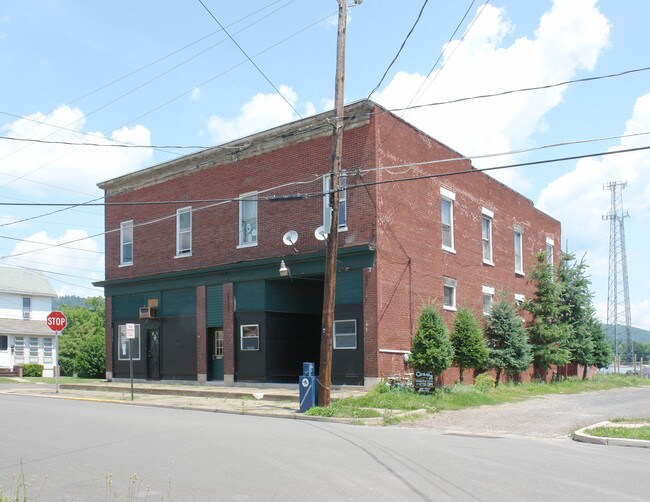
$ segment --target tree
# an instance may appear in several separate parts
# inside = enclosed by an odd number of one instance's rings
[[[516,375],[528,369],[533,359],[531,347],[528,341],[528,335],[523,325],[522,319],[518,316],[513,303],[509,302],[502,292],[493,305],[486,323],[485,333],[489,350],[488,365],[496,369],[496,384],[498,385],[502,371],[506,372],[510,380],[516,381]]]
[[[569,346],[571,353],[571,362],[584,366],[583,379],[586,379],[588,366],[594,365],[602,367],[609,365],[611,352],[607,352],[608,347],[602,327],[595,317],[595,310],[593,306],[593,293],[589,290],[591,282],[587,274],[587,266],[584,257],[578,263],[573,254],[563,253],[558,270],[559,279],[562,284],[560,300],[562,306],[561,315],[562,322],[570,328]],[[605,345],[601,345],[604,340]]]
[[[460,372],[460,382],[463,383],[463,372],[465,368],[474,368],[476,369],[484,367],[488,356],[488,348],[479,322],[469,309],[465,308],[460,308],[456,314],[452,331],[450,338],[454,354],[454,362],[458,365]]]
[[[533,298],[524,302],[524,308],[532,315],[532,319],[528,326],[529,337],[533,353],[533,363],[535,367],[535,376],[540,377],[542,372],[548,369],[553,365],[557,365],[557,379],[560,379],[560,368],[570,362],[571,358],[569,326],[563,321],[562,288],[562,283],[557,280],[554,268],[547,260],[546,252],[541,252],[536,255],[536,263],[530,275],[529,281],[535,284],[535,293]]]
[[[78,355],[74,361],[74,371],[80,378],[102,378],[105,374],[105,338],[100,335],[92,335],[84,338],[81,342]]]
[[[420,371],[431,371],[439,375],[444,371],[450,367],[454,355],[447,328],[438,311],[433,305],[425,305],[419,317],[417,330],[412,339],[412,344],[411,355],[409,361],[413,368]]]
[[[87,298],[85,306],[69,307],[65,305],[61,305],[61,310],[67,317],[67,326],[59,340],[59,362],[61,374],[67,376],[72,376],[75,372],[75,362],[79,356],[80,352],[84,346],[83,342],[87,337],[99,336],[105,341],[105,329],[104,325],[105,315],[105,308],[104,299],[100,297]]]

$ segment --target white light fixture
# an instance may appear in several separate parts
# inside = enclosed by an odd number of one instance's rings
[[[290,271],[288,267],[286,265],[283,259],[281,262],[279,272],[280,276],[285,277],[290,276]]]

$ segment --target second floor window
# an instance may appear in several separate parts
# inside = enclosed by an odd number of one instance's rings
[[[23,309],[22,307],[23,315],[23,319],[27,320],[31,319],[31,298],[29,297],[23,297]]]
[[[524,272],[523,267],[523,233],[521,228],[515,227],[514,232],[514,257],[515,273],[523,275]]]
[[[177,209],[176,228],[176,256],[180,256],[191,255],[192,235],[192,211],[191,207]]]
[[[483,262],[489,264],[493,264],[492,243],[492,232],[493,212],[484,208],[482,210],[482,252]]]
[[[441,195],[441,213],[442,235],[442,249],[449,251],[454,251],[454,240],[453,217],[453,209],[455,197],[455,193],[452,192],[441,187],[440,191]]]
[[[554,242],[552,239],[548,238],[546,240],[546,255],[547,263],[552,265],[554,261],[553,257],[554,251]]]
[[[120,236],[121,246],[120,265],[131,265],[133,262],[133,223],[134,222],[130,221],[120,223]]]
[[[258,242],[258,227],[257,204],[257,192],[240,195],[239,208],[239,247],[255,246]]]
[[[346,177],[342,175],[339,179],[339,221],[338,226],[339,230],[345,230],[347,227],[347,202]],[[331,179],[329,174],[326,174],[323,178],[323,223],[327,228],[331,218],[330,201]]]

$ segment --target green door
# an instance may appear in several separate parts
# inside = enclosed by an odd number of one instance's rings
[[[214,348],[212,358],[212,380],[224,380],[224,338],[223,329],[218,328],[213,331],[213,346]]]

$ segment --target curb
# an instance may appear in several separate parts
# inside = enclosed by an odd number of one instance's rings
[[[597,427],[616,426],[621,424],[616,424],[609,421],[603,421],[598,423],[588,426],[578,430],[573,433],[573,440],[575,441],[593,444],[618,446],[622,446],[644,448],[650,448],[650,441],[645,440],[629,439],[602,437],[593,436],[585,432],[589,429]]]

